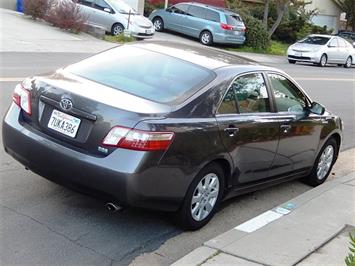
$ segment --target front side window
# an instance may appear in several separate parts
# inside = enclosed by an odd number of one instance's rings
[[[276,106],[279,112],[287,112],[298,113],[302,112],[306,106],[306,102],[307,102],[306,98],[302,92],[289,80],[283,76],[276,74],[268,74],[274,94]]]
[[[244,75],[238,78],[233,82],[232,87],[233,88],[238,102],[239,112],[242,113],[268,112],[270,112],[270,108],[269,99],[265,82],[263,76],[259,72],[254,74],[250,74]]]
[[[334,38],[329,42],[329,46],[332,47],[338,47],[338,43],[336,38]]]
[[[178,4],[176,5],[171,7],[170,9],[173,13],[182,14],[187,14],[187,10],[189,6],[185,4]]]
[[[82,0],[77,3],[79,3],[86,6],[92,7],[93,5],[94,0]]]
[[[103,0],[95,0],[94,4],[94,8],[95,8],[103,11],[106,7],[107,8],[111,10],[111,7]]]

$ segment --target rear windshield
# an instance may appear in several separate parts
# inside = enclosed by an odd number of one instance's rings
[[[67,67],[66,70],[76,75],[131,94],[153,101],[163,103],[173,102],[180,103],[184,101],[215,77],[212,71],[179,59],[174,57],[135,47],[129,46],[122,46],[99,54]]]
[[[243,22],[239,15],[226,15],[227,24],[233,26],[237,26],[241,24]]]
[[[313,37],[308,37],[298,42],[303,43],[319,45],[324,45],[328,42],[330,38],[326,37],[316,36],[311,36]]]

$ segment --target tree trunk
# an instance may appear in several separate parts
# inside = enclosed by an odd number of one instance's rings
[[[263,23],[265,27],[266,31],[267,30],[268,24],[268,18],[269,8],[269,4],[270,0],[265,0],[264,11],[263,19]]]
[[[290,0],[285,0],[287,1],[279,1],[277,4],[277,12],[278,16],[275,22],[272,26],[270,30],[268,31],[269,35],[270,38],[276,30],[278,26],[279,26],[286,11],[289,4]]]

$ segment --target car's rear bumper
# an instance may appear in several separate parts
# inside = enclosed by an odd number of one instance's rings
[[[87,189],[103,195],[105,199],[113,201],[117,204],[168,211],[174,211],[178,209],[189,184],[182,184],[178,186],[174,183],[185,179],[178,176],[184,174],[177,169],[172,169],[155,165],[141,168],[147,154],[143,152],[119,149],[104,157],[96,157],[79,152],[53,141],[41,132],[37,132],[19,122],[20,109],[13,103],[3,121],[2,133],[4,149],[13,157],[32,171],[54,182],[67,186]]]
[[[241,35],[222,34],[220,34],[216,33],[216,34],[213,35],[213,42],[217,43],[230,44],[244,44],[245,40],[246,40],[245,36]]]

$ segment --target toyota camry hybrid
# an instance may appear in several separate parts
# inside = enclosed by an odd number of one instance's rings
[[[4,119],[2,130],[4,149],[13,157],[35,173],[60,184],[103,195],[107,201],[122,206],[138,207],[173,212],[182,226],[192,231],[203,226],[213,217],[221,200],[300,177],[313,187],[324,182],[337,158],[341,141],[342,123],[340,118],[326,110],[322,105],[313,101],[291,77],[277,69],[258,65],[231,54],[213,49],[163,42],[129,44],[111,49],[50,73],[28,78],[14,88],[13,101]]]

